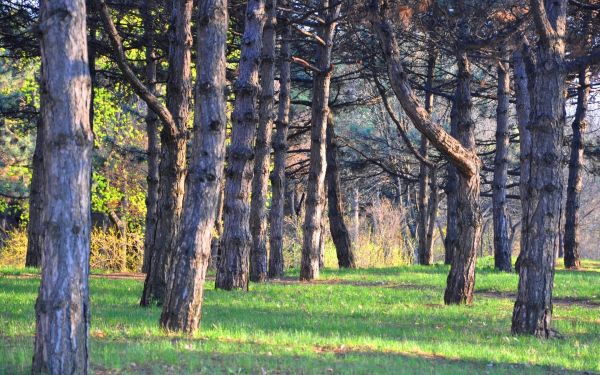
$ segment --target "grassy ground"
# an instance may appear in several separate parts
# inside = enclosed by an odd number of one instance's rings
[[[517,281],[516,274],[502,274],[491,270],[489,258],[478,265],[475,305],[446,307],[441,302],[448,267],[440,265],[429,267],[416,266],[348,271],[325,270],[321,281],[311,284],[297,283],[293,271],[286,280],[260,285],[252,285],[250,293],[214,291],[212,282],[208,282],[201,331],[194,339],[164,334],[157,327],[160,308],[144,309],[137,306],[143,283],[137,279],[111,279],[106,276],[96,276],[91,281],[92,318],[91,333],[91,368],[97,374],[130,373],[171,374],[192,373],[310,374],[437,373],[539,373],[600,372],[600,262],[585,262],[586,270],[575,272],[557,270],[555,286],[554,326],[563,338],[547,340],[511,336],[510,322]],[[26,275],[36,270],[0,269],[0,374],[28,374],[31,361],[34,326],[33,307],[39,282],[37,276]]]

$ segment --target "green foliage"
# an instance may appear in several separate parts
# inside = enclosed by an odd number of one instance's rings
[[[230,292],[215,290],[212,280],[206,284],[201,332],[192,338],[166,333],[157,328],[160,308],[141,309],[138,305],[143,279],[117,280],[97,276],[91,279],[91,369],[100,373],[245,374],[462,374],[466,373],[523,374],[574,373],[579,371],[600,372],[600,353],[597,349],[600,326],[599,315],[600,263],[584,262],[586,270],[578,272],[557,270],[553,326],[564,336],[561,340],[544,340],[510,335],[510,323],[518,276],[479,267],[474,306],[444,306],[442,299],[448,267],[441,265],[428,267],[416,266],[338,271],[325,270],[319,283],[297,283],[294,271],[283,281],[252,285],[250,292]],[[32,341],[35,327],[34,306],[39,279],[6,276],[0,278],[0,327],[3,343],[0,347],[0,373],[23,374],[30,372]],[[0,272],[11,276],[18,272],[10,268]]]

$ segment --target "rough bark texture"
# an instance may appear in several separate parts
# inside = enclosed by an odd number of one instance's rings
[[[590,91],[590,75],[588,69],[582,68],[579,73],[579,82],[577,107],[572,127],[573,134],[571,144],[571,152],[569,164],[569,170],[567,190],[567,199],[565,209],[564,259],[565,268],[569,268],[576,269],[580,268],[579,237],[579,233],[580,217],[579,213],[581,192],[583,185],[583,153],[584,149],[583,134],[587,126],[586,116],[588,104],[588,99]]]
[[[480,182],[479,171],[479,164],[475,164],[476,173],[469,175],[459,173],[456,199],[457,203],[457,223],[458,239],[452,259],[451,268],[447,280],[447,285],[444,296],[444,303],[453,304],[471,303],[473,298],[475,281],[475,269],[477,250],[480,244],[482,229],[482,219],[479,206]],[[458,136],[465,149],[475,153],[476,149],[475,136],[475,125],[472,119],[472,103],[470,90],[471,76],[471,70],[466,51],[461,50],[457,52],[458,73],[455,100],[455,110],[453,114],[456,118]]]
[[[157,220],[154,233],[146,234],[154,237],[153,242],[154,248],[150,251],[152,255],[145,281],[143,293],[140,304],[145,307],[154,303],[163,304],[167,285],[169,270],[176,245],[178,228],[182,209],[185,179],[186,141],[187,126],[191,96],[191,53],[192,37],[191,32],[192,0],[173,0],[171,6],[169,57],[169,66],[167,82],[167,107],[173,118],[178,130],[174,136],[165,125],[161,132],[161,151],[159,169],[159,193],[157,207]]]
[[[453,166],[450,162],[447,167],[447,180],[444,188],[445,190],[447,202],[446,207],[447,205],[446,235],[444,241],[445,256],[444,257],[444,263],[448,265],[452,263],[453,256],[456,250],[458,239],[457,216],[457,196],[458,174],[454,165]],[[456,125],[456,121],[451,120],[451,135],[455,137],[457,132]]]
[[[288,146],[287,139],[289,124],[290,102],[290,66],[291,52],[290,48],[291,28],[289,24],[285,24],[282,31],[281,43],[280,72],[279,85],[280,83],[278,114],[276,125],[276,132],[273,140],[274,158],[274,167],[271,175],[272,197],[272,201],[270,215],[270,232],[271,230],[268,274],[269,278],[274,278],[283,276],[284,267],[283,250],[283,239],[285,208],[285,194],[286,178],[285,173],[287,150]],[[283,1],[283,6],[287,5],[287,1]]]
[[[310,162],[307,189],[305,218],[303,225],[303,242],[300,275],[300,280],[312,280],[319,277],[319,253],[321,230],[321,223],[325,201],[326,148],[326,132],[329,109],[328,103],[332,70],[331,63],[331,54],[333,47],[333,40],[337,19],[340,12],[341,3],[335,4],[331,9],[329,0],[320,1],[321,17],[325,20],[325,24],[317,26],[317,33],[324,43],[316,45],[316,54],[315,65],[318,71],[313,72],[313,89],[311,121],[311,141]]]
[[[41,59],[42,63],[41,88],[41,114],[44,137],[43,154],[44,172],[42,176],[44,189],[43,212],[43,252],[41,284],[35,308],[36,316],[36,330],[32,374],[88,374],[88,352],[89,308],[88,285],[91,216],[90,211],[90,190],[92,141],[93,137],[89,121],[91,86],[88,63],[86,32],[86,9],[84,0],[57,0],[40,2]]]
[[[197,329],[200,321],[205,277],[210,255],[212,234],[217,211],[225,157],[225,143],[227,119],[225,111],[226,63],[225,53],[226,49],[228,17],[226,0],[200,1],[198,17],[198,45],[197,54],[198,78],[196,91],[194,129],[191,158],[186,183],[185,204],[182,216],[181,233],[179,238],[166,296],[159,324],[165,329],[193,334]]]
[[[552,0],[531,0],[531,9],[540,39],[537,46],[530,121],[529,126],[532,142],[531,155],[528,161],[530,168],[530,175],[527,184],[527,225],[523,227],[524,245],[520,257],[518,293],[514,308],[512,322],[512,332],[516,334],[528,334],[540,337],[549,337],[553,333],[550,327],[552,312],[552,291],[554,275],[554,254],[557,249],[563,181],[561,164],[562,160],[563,130],[565,120],[564,93],[564,75],[562,68],[564,63],[566,15],[567,0],[556,1]]]
[[[36,141],[32,164],[32,176],[29,194],[29,207],[28,238],[26,258],[26,267],[41,267],[43,244],[43,220],[42,216],[44,203],[44,189],[43,185],[44,177],[43,152],[44,142],[44,128],[40,119],[37,125],[37,130]]]
[[[254,173],[252,184],[252,195],[250,215],[250,228],[252,236],[252,246],[250,254],[250,280],[256,282],[266,281],[267,275],[267,211],[266,207],[270,161],[271,139],[274,116],[274,69],[276,34],[276,0],[265,0],[266,19],[263,32],[260,72],[259,124],[257,134],[255,148]]]
[[[249,226],[251,181],[252,181],[254,151],[253,146],[258,118],[257,99],[259,88],[259,71],[263,28],[265,23],[265,5],[264,0],[249,0],[247,4],[244,34],[242,38],[241,55],[239,67],[239,75],[236,85],[236,97],[232,119],[232,127],[231,144],[228,150],[228,165],[226,173],[224,208],[224,230],[222,244],[222,253],[216,277],[216,287],[225,290],[237,289],[248,290],[249,258],[252,241]]]
[[[427,238],[429,217],[428,213],[429,199],[428,189],[429,179],[429,169],[425,162],[421,161],[419,167],[418,213],[418,244],[419,264],[426,265],[431,265],[433,261],[433,256],[432,249],[428,244]],[[425,105],[425,109],[429,114],[432,110],[434,97],[432,91],[436,60],[437,56],[435,50],[431,50],[429,55],[427,69]],[[429,142],[425,136],[421,135],[420,152],[424,159],[428,160],[428,146]]]
[[[506,203],[508,171],[508,158],[509,136],[508,116],[510,87],[510,82],[508,72],[508,64],[504,62],[499,62],[497,69],[498,78],[497,91],[496,131],[496,150],[494,162],[494,175],[492,185],[494,252],[495,268],[509,273],[512,269],[511,251],[509,237],[509,227]]]
[[[332,239],[335,245],[339,268],[355,268],[353,249],[351,238],[344,219],[343,200],[340,190],[340,180],[337,159],[338,145],[337,147],[333,116],[329,114],[326,133],[326,160],[327,164],[326,171],[328,210],[329,226]]]
[[[151,252],[154,248],[154,236],[149,234],[154,234],[157,220],[157,212],[159,173],[159,157],[160,147],[158,141],[158,133],[159,119],[155,112],[149,107],[145,118],[146,126],[146,131],[148,142],[147,149],[148,165],[146,206],[147,210],[145,221],[147,235],[144,236],[144,255],[142,268],[142,272],[147,272],[150,266],[151,258]],[[150,0],[142,6],[142,14],[144,26],[145,51],[146,67],[146,85],[151,92],[156,96],[156,81],[157,67],[154,46],[155,40],[153,19],[151,12],[154,2]]]

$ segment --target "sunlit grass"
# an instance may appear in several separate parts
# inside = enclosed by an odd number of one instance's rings
[[[164,334],[157,327],[160,308],[143,309],[137,306],[143,283],[138,280],[115,280],[95,277],[91,279],[92,319],[91,329],[91,368],[98,372],[109,370],[119,373],[254,373],[290,374],[307,373],[484,373],[539,373],[577,371],[600,371],[600,262],[585,262],[583,271],[556,270],[555,287],[554,327],[561,333],[562,339],[541,340],[510,335],[510,322],[518,276],[494,271],[489,259],[483,259],[478,266],[476,299],[473,306],[443,306],[442,298],[448,267],[441,265],[429,267],[413,266],[360,270],[324,270],[320,282],[313,284],[296,283],[293,270],[283,281],[251,286],[250,293],[215,291],[213,282],[208,282],[201,331],[193,338]],[[36,270],[1,269],[0,281],[0,374],[29,373],[35,324],[33,310],[39,279],[31,276]]]

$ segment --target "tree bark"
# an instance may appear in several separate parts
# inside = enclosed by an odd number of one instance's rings
[[[437,168],[430,168],[429,172],[430,192],[430,197],[428,201],[429,205],[427,209],[428,215],[426,239],[426,252],[433,254],[433,235],[435,228],[439,201],[437,181]]]
[[[492,194],[494,241],[494,252],[495,268],[509,273],[512,269],[511,251],[509,239],[509,226],[506,205],[506,197],[507,193],[506,188],[508,176],[508,158],[509,136],[508,116],[510,87],[510,82],[508,72],[508,64],[504,62],[500,61],[497,68],[498,79],[497,90],[496,133],[496,150],[494,162],[494,175],[492,185]]]
[[[44,205],[44,188],[43,184],[44,178],[43,150],[45,141],[44,138],[44,127],[42,121],[38,119],[36,141],[32,164],[32,177],[29,192],[29,208],[28,237],[27,249],[25,267],[42,267],[43,235],[44,231],[42,214]]]
[[[290,103],[290,66],[291,52],[290,47],[291,31],[291,27],[285,18],[281,37],[280,76],[279,81],[280,87],[279,96],[278,115],[276,123],[276,132],[273,140],[274,158],[274,167],[271,175],[272,197],[272,201],[270,215],[270,228],[271,232],[268,274],[269,278],[275,278],[283,276],[284,270],[283,247],[284,218],[285,214],[285,194],[286,178],[285,173],[287,150],[288,147],[287,140],[289,125]],[[283,7],[287,5],[287,0],[282,2]]]
[[[232,119],[232,127],[231,144],[228,150],[228,164],[226,175],[224,209],[224,230],[222,244],[222,253],[216,277],[216,287],[225,290],[239,289],[248,290],[249,258],[252,241],[249,226],[250,207],[249,200],[253,170],[253,163],[254,153],[253,144],[258,120],[257,99],[259,88],[259,71],[263,28],[265,23],[265,0],[248,0],[246,12],[245,28],[242,40],[241,54],[238,80],[236,84],[236,97]]]
[[[537,46],[532,99],[532,111],[529,126],[532,142],[530,163],[530,174],[527,184],[528,195],[527,200],[528,223],[524,227],[522,234],[525,238],[524,247],[521,251],[519,273],[519,286],[512,319],[512,332],[516,334],[527,334],[547,338],[553,334],[550,327],[552,312],[552,291],[554,275],[554,254],[557,247],[563,182],[561,163],[562,163],[563,128],[565,120],[564,92],[565,88],[565,76],[563,71],[565,46],[564,40],[566,23],[567,0],[556,1],[550,0],[531,0],[531,9],[540,39]]]
[[[421,161],[419,167],[418,213],[418,245],[419,263],[422,265],[431,265],[433,262],[433,255],[431,246],[428,246],[428,242],[427,238],[429,217],[428,213],[429,199],[428,189],[429,179],[429,169],[425,162]],[[429,54],[427,69],[425,104],[426,111],[431,114],[434,97],[432,91],[437,55],[436,51],[432,49]],[[429,142],[425,136],[421,135],[420,152],[424,159],[428,160],[428,146]]]
[[[185,179],[186,147],[186,139],[191,93],[191,53],[192,37],[191,32],[192,0],[173,0],[171,6],[169,57],[169,66],[167,82],[167,107],[173,118],[178,130],[174,136],[165,125],[161,132],[161,152],[159,168],[159,195],[157,205],[157,220],[154,233],[148,234],[154,236],[151,262],[145,279],[144,288],[140,304],[145,307],[155,303],[161,305],[164,301],[170,267],[177,240],[178,230],[182,209]]]
[[[265,0],[266,21],[264,25],[260,69],[260,83],[261,87],[259,103],[259,122],[255,147],[254,174],[252,184],[252,195],[250,215],[250,228],[252,236],[252,245],[250,255],[250,280],[256,282],[266,281],[267,275],[267,211],[266,207],[270,161],[270,156],[274,111],[274,69],[276,34],[276,13],[277,7],[276,0]]]
[[[157,219],[157,205],[159,194],[158,186],[159,182],[159,157],[160,147],[158,141],[158,134],[159,118],[149,106],[145,117],[146,127],[146,132],[148,141],[147,148],[148,165],[146,206],[147,210],[145,220],[144,255],[142,268],[142,272],[147,272],[150,266],[151,258],[151,253],[154,248],[154,236]],[[151,92],[156,96],[156,80],[157,71],[156,56],[154,48],[155,39],[153,18],[151,14],[151,10],[154,5],[154,1],[148,0],[142,7],[141,11],[144,25],[145,54],[146,66],[146,84]]]
[[[42,185],[44,189],[43,210],[43,246],[41,283],[36,303],[36,330],[32,374],[88,374],[89,291],[88,286],[91,217],[90,204],[91,160],[93,136],[89,120],[91,85],[88,62],[86,33],[86,9],[84,0],[57,0],[52,2],[44,1],[40,3],[41,59],[42,68],[41,83],[41,114],[44,138],[43,151],[43,162]]]
[[[444,297],[445,304],[468,304],[472,302],[475,282],[475,270],[477,251],[481,240],[482,226],[482,219],[479,204],[480,184],[479,165],[478,162],[475,166],[476,173],[469,175],[459,172],[456,198],[457,210],[456,224],[458,235],[458,239],[452,259],[451,268],[447,280],[447,285]],[[463,147],[471,152],[476,153],[475,130],[475,125],[472,119],[472,104],[470,88],[471,78],[471,71],[470,64],[466,51],[459,49],[456,54],[458,66],[458,79],[455,97],[455,113],[458,136]]]
[[[328,214],[330,231],[336,250],[339,268],[355,268],[355,265],[352,242],[344,218],[343,200],[340,190],[340,180],[337,159],[337,153],[338,147],[336,139],[333,117],[330,113],[328,119],[326,133],[326,162],[327,164],[326,171],[328,209]]]
[[[324,43],[316,45],[316,60],[315,65],[318,71],[313,72],[313,89],[311,123],[311,144],[310,161],[307,191],[305,217],[303,225],[303,242],[300,275],[300,280],[312,280],[319,277],[319,244],[321,233],[321,223],[325,200],[326,148],[326,132],[329,109],[328,103],[332,70],[331,61],[334,33],[338,17],[340,13],[341,3],[331,4],[331,9],[329,0],[320,0],[321,16],[326,22],[317,27],[317,34]]]
[[[583,134],[587,126],[587,122],[586,117],[588,105],[588,99],[590,91],[590,77],[589,70],[585,68],[581,68],[578,77],[579,83],[577,105],[575,116],[572,126],[573,136],[572,134],[571,151],[569,166],[565,220],[564,251],[564,262],[565,268],[576,269],[580,268],[579,236],[580,214],[579,212],[581,191],[583,186],[582,180],[583,176],[584,147]]]
[[[212,234],[217,211],[221,184],[224,172],[226,125],[227,127],[225,90],[226,86],[226,49],[228,20],[226,0],[209,0],[200,2],[198,14],[198,39],[197,60],[198,74],[195,107],[194,129],[191,158],[186,183],[185,203],[182,218],[182,230],[178,240],[174,262],[170,275],[168,288],[160,320],[161,327],[170,331],[180,331],[192,335],[197,329],[200,321],[205,277],[210,255]]]

